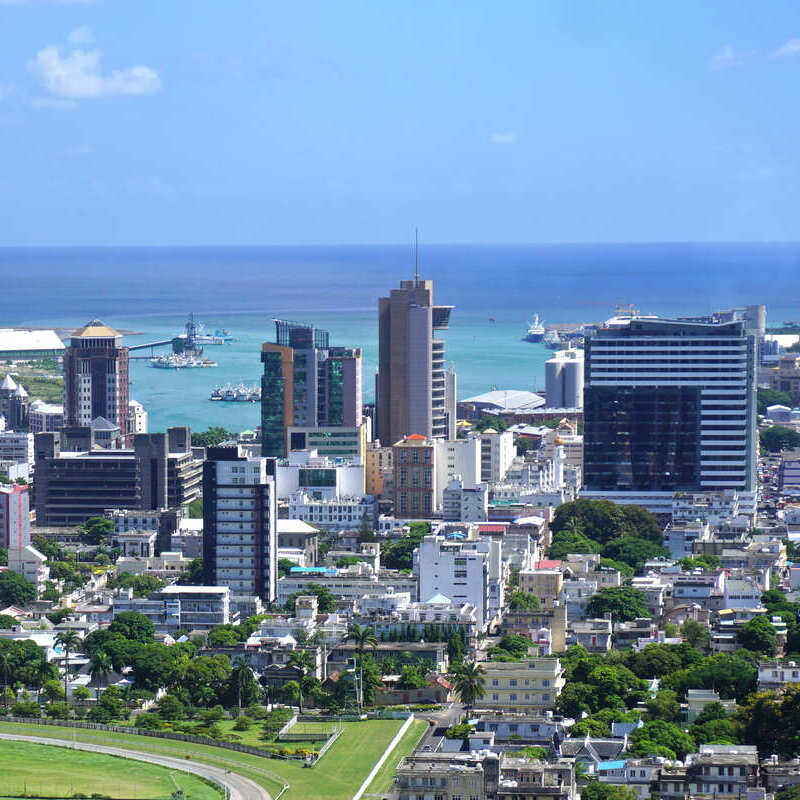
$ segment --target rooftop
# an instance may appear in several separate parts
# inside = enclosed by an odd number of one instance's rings
[[[513,390],[494,390],[468,398],[461,402],[482,405],[487,405],[504,410],[528,408],[533,409],[545,405],[545,400],[541,396],[528,391]]]
[[[93,319],[84,326],[74,331],[72,335],[73,338],[86,338],[113,337],[122,336],[119,332],[108,326],[99,319]]]
[[[1,328],[0,333],[0,354],[4,351],[45,350],[58,350],[62,351],[66,348],[63,343],[53,330],[22,330],[7,328]]]

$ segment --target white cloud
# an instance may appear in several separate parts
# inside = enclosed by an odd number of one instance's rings
[[[99,49],[86,50],[76,47],[63,54],[60,47],[52,45],[39,50],[31,66],[40,79],[43,87],[52,95],[62,98],[79,99],[124,95],[148,95],[158,93],[163,86],[158,72],[148,66],[138,65],[104,74],[101,70],[102,53]],[[86,36],[91,34],[88,28],[78,28],[70,36],[77,35],[77,39],[86,41]]]
[[[495,145],[513,145],[518,142],[519,138],[516,132],[512,131],[507,131],[503,132],[497,132],[490,134],[489,141]]]
[[[711,58],[709,63],[710,69],[719,70],[740,66],[749,57],[754,54],[752,52],[746,53],[736,53],[731,45],[725,45],[716,53]]]
[[[776,58],[782,58],[800,55],[800,38],[795,38],[787,41],[771,54],[771,57]]]
[[[78,46],[92,44],[94,41],[94,36],[88,25],[83,25],[76,28],[69,33],[66,40],[73,46]]]

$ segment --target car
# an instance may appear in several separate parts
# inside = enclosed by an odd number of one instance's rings
[[[425,745],[422,750],[428,752],[433,750],[432,746],[430,745]]]

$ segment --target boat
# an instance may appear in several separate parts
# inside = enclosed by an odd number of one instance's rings
[[[195,323],[193,337],[196,345],[223,345],[235,341],[235,340],[226,329],[216,329],[214,334],[206,333],[204,323]]]
[[[260,401],[261,397],[261,388],[257,386],[246,387],[242,382],[234,386],[226,383],[225,387],[215,386],[209,397],[210,400],[220,402],[247,402],[254,403]]]
[[[551,330],[544,334],[543,341],[546,346],[551,349],[559,349],[562,343],[561,338],[556,330]]]
[[[211,360],[185,354],[171,354],[158,356],[150,359],[150,366],[161,369],[168,369],[201,368],[217,367],[218,365],[216,361]]]
[[[524,341],[529,342],[538,342],[542,341],[545,335],[545,329],[537,313],[531,322],[529,323],[526,334],[523,338]]]

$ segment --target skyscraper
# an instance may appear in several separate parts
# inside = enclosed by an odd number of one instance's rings
[[[448,391],[448,385],[455,388],[455,376],[447,378],[444,365],[444,341],[432,338],[434,330],[447,330],[452,306],[436,306],[433,301],[433,281],[417,278],[401,281],[399,289],[391,289],[389,297],[380,298],[378,304],[379,338],[379,367],[376,381],[377,435],[388,447],[413,433],[426,437],[447,438],[450,420],[455,420],[455,394]]]
[[[72,334],[69,347],[65,350],[63,366],[64,382],[64,426],[89,426],[96,417],[102,417],[120,428],[120,435],[124,437],[127,433],[129,387],[128,370],[128,349],[122,346],[122,335],[96,318]]]
[[[270,457],[284,457],[287,447],[285,431],[288,426],[310,427],[343,426],[356,427],[361,424],[362,410],[362,361],[360,348],[330,347],[328,332],[306,324],[276,319],[276,344],[264,343],[261,359],[264,364],[264,375],[262,379],[262,455]]]
[[[277,498],[274,475],[270,474],[275,462],[264,458],[243,457],[240,447],[208,447],[203,470],[203,511],[204,527],[203,558],[205,582],[209,585],[228,586],[234,597],[257,597],[270,602],[275,599],[277,574]]]
[[[743,511],[754,510],[756,482],[756,406],[755,402],[756,336],[743,320],[722,323],[636,317],[596,331],[586,342],[584,404],[584,496],[604,497],[619,502],[638,503],[653,511],[670,513],[673,492],[737,490]]]

